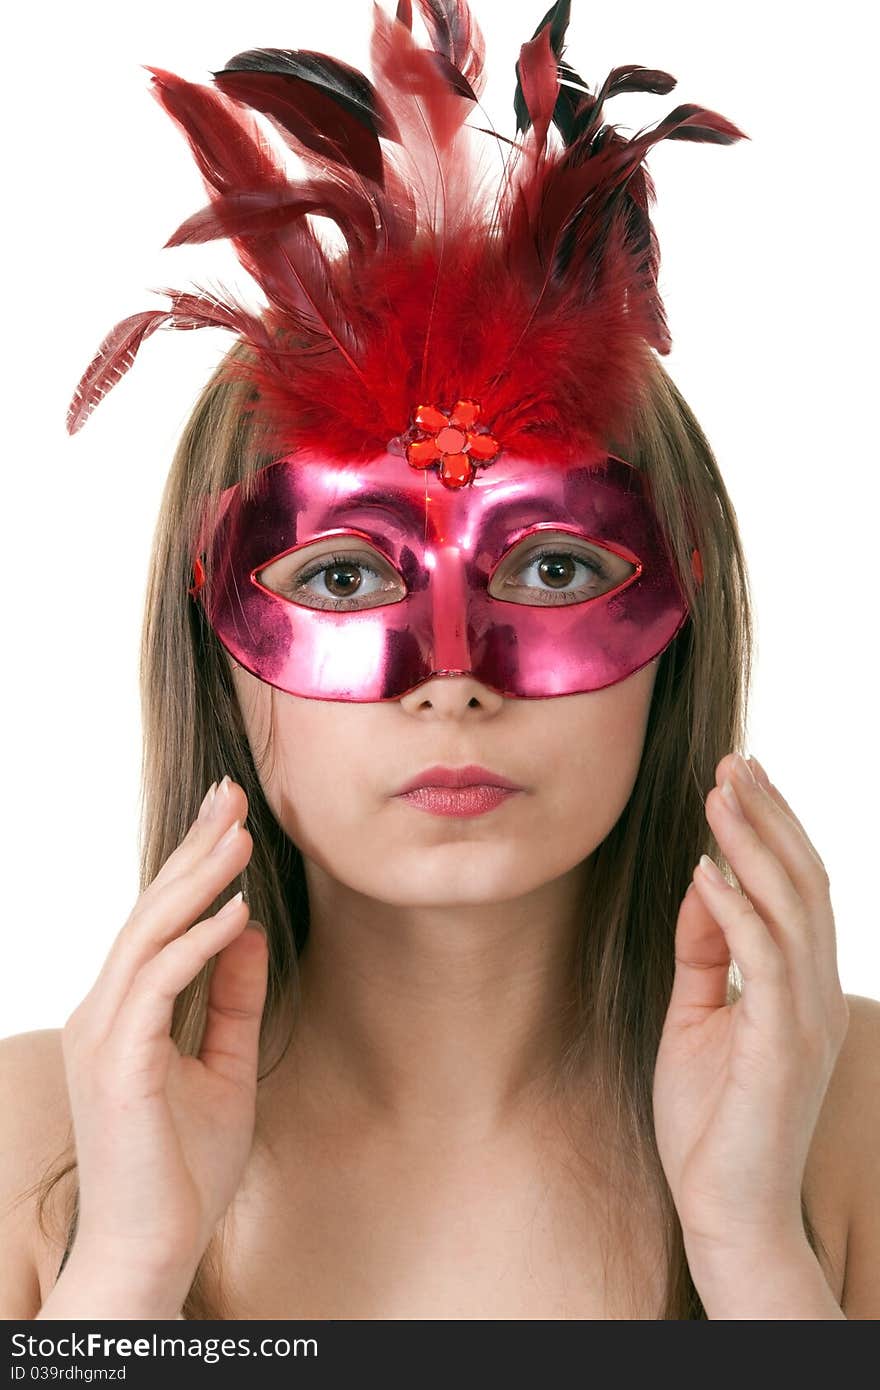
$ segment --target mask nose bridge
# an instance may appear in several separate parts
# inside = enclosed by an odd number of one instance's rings
[[[431,607],[433,665],[435,672],[452,671],[471,672],[472,662],[467,640],[468,624],[468,588],[466,572],[467,555],[459,545],[441,544],[431,548],[429,587]]]

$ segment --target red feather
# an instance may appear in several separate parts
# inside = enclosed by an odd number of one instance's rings
[[[167,310],[151,310],[132,315],[118,323],[103,340],[76,387],[67,415],[67,430],[72,436],[80,429],[96,406],[129,369],[143,340],[171,316]]]
[[[68,412],[67,429],[72,436],[82,427],[92,411],[130,368],[142,343],[158,328],[195,329],[203,327],[222,327],[249,338],[257,348],[269,353],[272,345],[261,322],[241,307],[204,291],[192,293],[164,290],[173,302],[171,308],[143,311],[123,320],[105,337],[77,386]]]
[[[186,135],[213,202],[243,191],[277,191],[288,188],[287,174],[272,151],[254,119],[217,92],[154,69],[154,94]],[[296,331],[323,333],[348,360],[348,318],[344,307],[336,303],[329,266],[311,227],[302,219],[273,233],[234,236],[233,243],[241,263],[261,287],[272,305],[289,319]]]
[[[539,32],[535,38],[521,47],[517,72],[534,134],[535,154],[539,155],[543,150],[556,105],[559,87],[556,57],[550,44],[550,26],[548,22]]]
[[[166,247],[207,242],[219,238],[271,234],[309,213],[332,217],[346,234],[353,234],[348,248],[351,254],[377,250],[377,227],[362,200],[358,200],[327,180],[323,186],[317,183],[289,184],[284,187],[265,191],[231,194],[220,197],[180,225],[166,243]]]
[[[481,85],[485,50],[483,38],[467,4],[459,0],[417,0],[436,54],[442,57],[465,78],[469,87],[473,90]],[[411,29],[411,21],[406,27]]]

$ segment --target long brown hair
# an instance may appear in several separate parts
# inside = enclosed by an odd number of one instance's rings
[[[616,1157],[605,1177],[660,1204],[665,1234],[667,1272],[663,1319],[706,1317],[686,1263],[681,1228],[656,1149],[652,1104],[653,1069],[674,975],[674,934],[678,908],[700,853],[719,854],[704,817],[704,800],[723,754],[742,747],[751,655],[751,621],[748,582],[736,518],[712,451],[692,412],[657,358],[626,437],[608,442],[609,449],[644,470],[692,614],[659,661],[640,769],[630,798],[619,820],[593,855],[574,986],[571,1040],[560,1067],[560,1083],[575,1086],[589,1057],[600,1111],[612,1117]],[[269,983],[261,1037],[260,1080],[276,1065],[296,1026],[299,956],[309,932],[309,909],[302,857],[266,804],[257,772],[264,752],[248,745],[225,654],[198,606],[188,598],[194,538],[203,499],[251,476],[267,462],[248,424],[248,386],[225,379],[223,363],[199,398],[179,444],[166,486],[151,557],[141,656],[141,691],[144,737],[142,774],[141,889],[149,883],[188,831],[207,786],[227,771],[247,792],[253,851],[248,867],[211,910],[242,886],[252,917],[266,925],[269,945]],[[229,1317],[222,1289],[222,1221],[204,1253],[183,1308],[185,1318]],[[183,1055],[199,1053],[211,963],[176,1000],[171,1035]],[[54,1186],[77,1166],[72,1143],[37,1187],[39,1225],[46,1236],[45,1205]],[[72,1183],[65,1198],[66,1260],[76,1232],[77,1193]],[[802,1200],[805,1233],[814,1251],[827,1260]],[[701,552],[703,579],[698,585],[690,563],[694,546]],[[740,979],[731,966],[728,1002],[739,998]]]

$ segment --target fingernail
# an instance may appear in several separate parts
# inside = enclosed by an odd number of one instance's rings
[[[228,773],[223,778],[218,787],[210,809],[210,815],[217,818],[227,807],[231,783]]]
[[[236,839],[242,824],[240,820],[236,820],[229,828],[214,847],[212,851],[213,855],[222,853],[232,845]]]
[[[202,821],[207,818],[214,801],[218,783],[214,782],[211,785],[202,802],[198,813],[197,820]]]
[[[214,916],[218,919],[230,915],[241,902],[243,897],[243,892],[240,890],[237,894],[226,903]]]
[[[726,881],[714,861],[708,855],[702,854],[697,867],[698,867],[712,883],[722,886],[726,885]]]
[[[762,765],[754,755],[750,755],[748,761],[751,768],[756,779],[763,788],[768,791],[771,789],[771,784],[768,776]]]
[[[734,775],[746,786],[754,785],[754,778],[751,770],[741,755],[735,754],[732,760],[732,768]]]
[[[721,787],[721,795],[731,813],[737,817],[743,819],[743,813],[732,783],[729,779],[725,779]]]

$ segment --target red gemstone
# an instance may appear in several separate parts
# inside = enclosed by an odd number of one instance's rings
[[[704,576],[702,561],[699,550],[693,549],[691,557],[691,562],[692,572],[697,584],[702,584]]]
[[[468,451],[471,456],[482,461],[487,461],[494,458],[500,451],[500,447],[496,440],[489,434],[481,434],[469,432],[467,437]]]
[[[409,442],[406,448],[406,457],[411,466],[418,468],[427,468],[442,456],[442,452],[438,447],[435,438]]]
[[[450,488],[460,488],[469,483],[474,475],[474,471],[467,455],[460,453],[446,454],[443,458],[440,469],[441,481]]]
[[[448,422],[447,414],[430,405],[419,405],[416,409],[413,416],[414,423],[419,427],[431,433],[435,433],[443,428]]]
[[[436,445],[441,452],[451,454],[459,454],[466,444],[466,435],[462,430],[449,426],[444,426],[436,436]]]
[[[456,403],[449,417],[450,423],[468,429],[475,423],[480,414],[480,404],[467,398]]]

